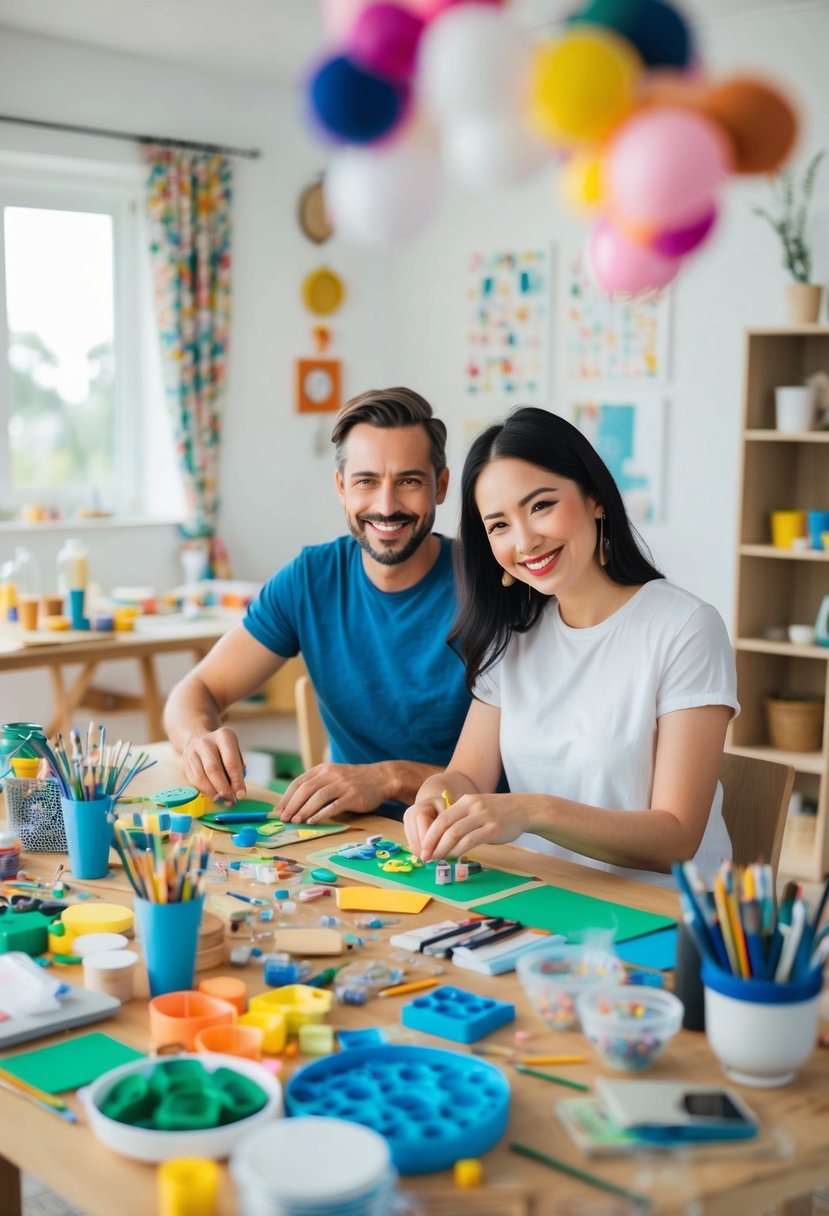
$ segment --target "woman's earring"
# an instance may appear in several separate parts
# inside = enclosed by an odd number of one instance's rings
[[[505,588],[511,587],[516,581],[513,575],[511,575],[508,571],[504,570],[501,577],[501,585]]]
[[[600,517],[599,538],[599,562],[601,567],[606,567],[609,558],[610,544],[609,538],[605,538],[604,531],[605,513]]]

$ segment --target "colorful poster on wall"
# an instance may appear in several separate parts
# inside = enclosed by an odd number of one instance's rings
[[[520,252],[472,253],[468,265],[466,346],[464,384],[467,395],[499,397],[523,404],[543,404],[546,398],[551,318],[550,314],[551,278],[549,250],[529,250]]]
[[[642,381],[659,384],[666,381],[669,320],[669,294],[664,292],[657,296],[621,301],[609,299],[593,284],[580,252],[570,263],[567,273],[565,319],[565,365],[568,378],[597,381]]]
[[[657,522],[663,515],[664,417],[664,401],[656,399],[630,401],[580,400],[572,406],[572,421],[586,436],[605,462],[619,487],[629,516],[635,525]]]

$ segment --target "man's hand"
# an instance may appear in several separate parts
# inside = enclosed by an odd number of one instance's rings
[[[384,763],[356,765],[325,763],[312,768],[293,781],[286,791],[278,807],[283,822],[316,823],[331,819],[342,813],[369,813],[375,811],[389,795],[389,785]]]
[[[228,728],[223,727],[191,738],[182,752],[183,771],[187,780],[203,794],[213,799],[219,798],[229,805],[233,805],[238,799],[245,798],[244,763],[236,733]]]

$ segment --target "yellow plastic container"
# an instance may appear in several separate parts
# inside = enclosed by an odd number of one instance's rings
[[[262,1046],[262,1051],[269,1055],[281,1053],[284,1049],[287,1036],[286,1018],[283,1011],[274,1007],[270,1009],[251,1009],[238,1019],[238,1025],[260,1029],[263,1035]]]
[[[249,1004],[250,1010],[254,1012],[280,1010],[285,1014],[287,1033],[297,1034],[300,1026],[309,1023],[321,1023],[331,1009],[333,1002],[333,993],[327,990],[299,984],[293,984],[274,989],[251,998]]]
[[[781,510],[771,512],[771,536],[773,548],[790,549],[793,541],[797,538],[807,536],[807,529],[806,512],[802,510]]]
[[[61,921],[65,931],[62,937],[49,933],[49,950],[61,954],[72,954],[74,939],[83,934],[108,933],[131,934],[134,923],[132,908],[115,904],[86,902],[73,905],[65,909],[61,916]]]

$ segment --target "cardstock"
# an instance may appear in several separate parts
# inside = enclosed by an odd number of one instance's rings
[[[42,1049],[20,1053],[3,1060],[2,1066],[6,1071],[51,1095],[75,1089],[90,1083],[111,1069],[144,1057],[143,1053],[102,1032],[94,1032],[71,1038]]]
[[[371,887],[345,887],[336,889],[337,904],[340,909],[349,910],[381,911],[415,913],[421,912],[431,900],[430,895],[415,891],[394,890]]]
[[[530,928],[543,929],[553,933],[560,933],[570,941],[581,940],[586,933],[595,930],[611,930],[613,942],[625,941],[659,929],[676,925],[674,919],[557,887],[544,885],[499,899],[490,900],[481,905],[473,905],[471,910],[488,916],[495,915],[518,920]]]
[[[619,944],[615,947],[615,952],[623,962],[639,967],[660,971],[674,968],[676,962],[677,942],[677,927],[672,927],[655,931]]]
[[[323,863],[337,873],[349,878],[375,883],[381,886],[421,892],[464,909],[483,900],[536,885],[538,881],[530,876],[509,873],[501,870],[485,868],[479,873],[470,875],[465,881],[439,885],[435,880],[435,866],[431,864],[416,868],[407,873],[383,871],[379,859],[366,860],[343,858],[330,848],[309,856],[309,862]]]
[[[269,812],[273,810],[273,803],[251,799],[242,799],[233,807],[219,807],[204,814],[199,822],[211,830],[232,835],[249,828],[256,830],[256,839],[251,847],[278,849],[286,845],[349,831],[351,825],[333,821],[316,824],[298,823],[284,823],[276,817],[261,823],[216,823],[216,816],[224,813]]]

